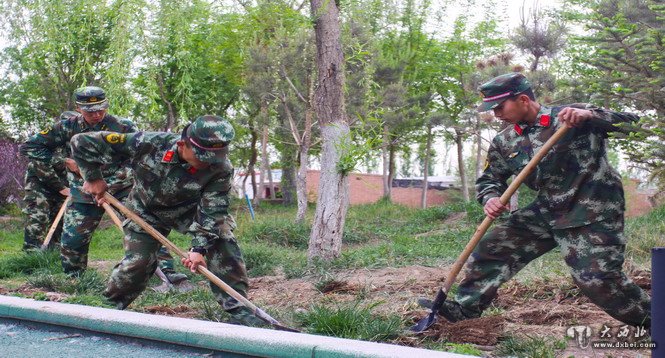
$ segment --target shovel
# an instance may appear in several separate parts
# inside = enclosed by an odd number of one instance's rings
[[[176,283],[172,282],[168,278],[162,271],[158,266],[154,274],[159,277],[163,284],[153,288],[157,292],[164,293],[174,289],[179,292],[188,292],[194,289],[194,286],[186,280],[183,280]],[[116,225],[123,234],[124,232],[122,222],[113,209],[109,204],[105,202],[102,206],[111,219]]]
[[[41,249],[43,250],[47,249],[49,244],[56,229],[66,210],[66,208],[69,203],[71,199],[71,196],[67,196],[61,207],[58,212],[52,224],[42,245],[41,244]]]
[[[279,330],[294,332],[299,332],[299,331],[285,326],[273,318],[248,300],[206,268],[202,266],[198,266],[197,270],[213,283],[232,297],[249,309],[252,310],[254,315]],[[105,200],[110,203],[128,218],[132,220],[155,239],[172,252],[183,258],[189,258],[188,254],[175,245],[136,214],[127,208],[108,192],[104,196]]]
[[[461,254],[452,267],[447,277],[443,287],[439,290],[433,303],[429,315],[410,328],[411,332],[420,333],[426,330],[434,324],[437,318],[437,313],[447,298],[447,294],[455,281],[457,276],[473,251],[494,220],[487,215],[479,226]],[[533,171],[541,160],[558,140],[563,137],[570,128],[564,124],[552,135],[515,178],[500,198],[501,204],[506,205],[511,197],[521,184]]]

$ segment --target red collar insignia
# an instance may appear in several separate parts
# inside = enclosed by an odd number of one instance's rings
[[[195,167],[191,167],[187,169],[187,171],[188,173],[193,175],[194,174],[198,171],[197,170]]]
[[[550,115],[546,114],[542,114],[540,118],[540,125],[544,127],[549,127],[550,125]]]
[[[517,124],[514,125],[514,130],[516,131],[518,135],[522,135],[523,131],[523,129]]]
[[[171,162],[174,154],[174,151],[170,150],[168,151],[166,151],[162,159],[162,161],[169,162]]]

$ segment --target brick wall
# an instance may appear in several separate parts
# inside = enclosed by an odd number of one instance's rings
[[[353,205],[371,203],[378,201],[383,195],[382,175],[378,174],[363,174],[353,173],[349,175],[350,197],[350,204]],[[421,188],[400,188],[392,187],[392,202],[412,207],[420,207]],[[309,170],[307,174],[307,189],[308,201],[312,202],[316,202],[319,183],[320,170]],[[427,195],[427,206],[429,207],[443,204],[451,193],[448,191],[442,191],[430,189]]]

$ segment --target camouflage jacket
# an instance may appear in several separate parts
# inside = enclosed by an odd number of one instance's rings
[[[638,116],[627,113],[607,111],[588,106],[597,115],[586,122],[581,127],[571,128],[561,140],[554,146],[524,183],[539,194],[530,208],[537,211],[556,229],[584,226],[597,221],[614,218],[625,211],[623,190],[620,174],[609,165],[606,150],[606,140],[610,131],[627,131],[614,124],[637,122]],[[533,156],[562,124],[556,116],[566,106],[550,108],[542,106],[536,122],[530,126],[522,124],[509,127],[497,134],[493,140],[488,151],[488,158],[483,173],[476,182],[477,200],[484,205],[490,198],[500,196],[507,188],[507,181],[511,175],[519,173]]]
[[[26,184],[30,181],[37,183],[54,192],[57,192],[68,187],[66,168],[64,162],[64,158],[60,155],[55,155],[49,163],[47,163],[37,160],[29,160],[26,169],[25,180]]]
[[[32,160],[37,160],[43,163],[51,163],[58,147],[65,151],[65,157],[70,157],[69,142],[74,135],[79,133],[109,130],[123,133],[136,132],[137,128],[130,120],[117,118],[107,114],[104,119],[94,126],[90,126],[81,115],[73,118],[57,122],[52,127],[30,137],[20,149],[21,154]],[[119,157],[115,157],[105,163],[101,170],[113,193],[125,190],[132,185],[132,178],[130,169],[124,165]],[[77,175],[68,171],[67,176],[73,201],[88,203],[94,202],[91,196],[81,192],[82,179]]]
[[[139,132],[126,135],[108,132],[100,132],[75,136],[72,142],[73,156],[86,180],[94,180],[104,177],[101,169],[106,162],[118,156],[129,159],[135,175],[135,184],[130,193],[128,206],[139,208],[147,221],[174,228],[183,233],[192,235],[192,247],[206,247],[210,241],[220,238],[227,239],[234,239],[233,232],[236,226],[234,219],[228,212],[229,202],[228,194],[232,186],[233,168],[229,160],[202,170],[197,170],[179,157],[176,143],[181,137],[173,133]]]

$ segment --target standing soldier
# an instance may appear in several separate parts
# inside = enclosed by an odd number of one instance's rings
[[[46,234],[58,211],[69,194],[69,190],[66,175],[64,155],[54,155],[50,163],[44,163],[38,160],[29,160],[26,170],[25,179],[25,193],[24,200],[25,206],[23,211],[26,216],[23,250],[40,249]],[[62,229],[62,221],[59,222],[49,246],[53,247],[59,240]],[[79,113],[72,111],[65,111],[58,117],[63,121],[76,117]]]
[[[534,202],[512,214],[482,238],[472,255],[454,301],[446,301],[439,313],[452,322],[480,316],[496,296],[498,288],[531,261],[558,246],[577,286],[590,300],[616,319],[634,326],[650,326],[650,297],[622,272],[626,239],[624,235],[624,199],[621,177],[609,164],[606,151],[606,139],[611,131],[626,131],[617,124],[634,122],[639,118],[633,114],[604,110],[588,105],[567,106],[548,108],[537,103],[529,82],[521,73],[512,73],[496,77],[478,88],[484,98],[477,111],[492,110],[497,118],[511,125],[494,138],[489,149],[485,170],[476,183],[477,197],[488,217],[495,218],[508,209],[498,198],[507,188],[506,182],[511,175],[518,173],[560,126],[572,127],[542,160],[535,171],[525,181],[526,185],[539,192]]]
[[[107,189],[102,170],[106,162],[112,158],[129,159],[136,173],[134,186],[129,196],[127,206],[166,237],[172,229],[191,235],[192,241],[188,259],[182,262],[194,273],[199,265],[205,266],[245,297],[247,293],[248,283],[245,264],[233,232],[236,226],[234,219],[229,213],[229,191],[232,187],[233,169],[227,157],[229,142],[234,138],[234,130],[230,123],[221,117],[207,115],[198,118],[184,129],[181,135],[169,133],[142,132],[126,134],[103,132],[78,135],[72,139],[73,157],[77,163],[86,181],[82,188],[101,201]],[[104,294],[122,310],[129,305],[145,288],[157,265],[156,254],[160,244],[134,222],[125,225],[125,257],[113,270]],[[262,323],[249,310],[211,283],[211,288],[219,304],[240,323],[254,325]]]
[[[64,164],[68,170],[67,176],[70,186],[71,199],[64,216],[64,224],[61,239],[61,258],[64,272],[73,276],[79,275],[87,268],[88,250],[92,235],[105,211],[96,205],[93,197],[81,191],[82,181],[76,163],[71,159],[69,141],[75,134],[88,132],[111,131],[122,133],[131,133],[138,129],[129,119],[118,118],[107,113],[108,103],[104,90],[98,87],[89,86],[77,89],[74,94],[79,115],[65,119],[29,138],[21,148],[21,154],[47,167],[53,159],[54,154],[59,148],[65,152]],[[109,191],[119,198],[125,198],[133,183],[131,169],[123,163],[120,158],[114,157],[109,159],[101,169],[104,177],[109,182]],[[173,260],[165,249],[161,250],[163,271],[172,282],[182,281],[186,276],[182,274],[177,274],[173,269]]]

